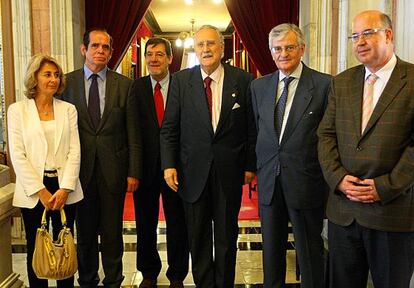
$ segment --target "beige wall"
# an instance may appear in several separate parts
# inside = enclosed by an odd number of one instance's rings
[[[15,100],[24,99],[23,90],[24,92],[23,80],[27,65],[31,56],[37,53],[45,53],[56,57],[66,73],[82,66],[83,59],[80,54],[79,49],[84,29],[84,0],[9,0],[12,4],[13,43],[14,47],[13,51],[15,82]]]
[[[394,21],[394,29],[395,33],[394,38],[396,46],[396,52],[398,56],[407,61],[414,63],[414,37],[411,36],[414,35],[414,0],[397,0],[396,3],[396,21]]]
[[[394,30],[396,49],[396,54],[400,57],[410,62],[414,63],[414,38],[407,35],[414,35],[414,1],[409,0],[303,0],[300,6],[300,21],[299,25],[306,37],[307,47],[303,60],[307,65],[318,70],[329,73],[336,74],[348,68],[358,64],[352,52],[350,41],[346,38],[350,35],[352,28],[352,20],[360,11],[371,9],[375,9],[383,11],[391,17],[394,24]]]

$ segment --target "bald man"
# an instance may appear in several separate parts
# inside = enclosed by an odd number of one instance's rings
[[[376,288],[408,288],[414,265],[414,129],[414,66],[399,59],[394,53],[392,24],[388,16],[379,11],[365,11],[354,17],[351,39],[355,56],[362,65],[351,68],[335,77],[333,80],[327,109],[318,131],[319,139],[319,156],[325,177],[330,187],[330,193],[327,206],[327,214],[329,221],[330,288],[361,288],[367,285],[368,270],[370,271]]]

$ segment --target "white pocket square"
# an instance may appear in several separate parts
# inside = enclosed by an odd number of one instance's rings
[[[232,108],[232,110],[242,107],[237,103],[236,102]]]

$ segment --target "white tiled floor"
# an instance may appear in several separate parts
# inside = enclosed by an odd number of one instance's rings
[[[237,254],[236,274],[235,281],[236,284],[246,285],[246,287],[263,283],[262,264],[262,253],[261,249],[249,250],[250,244],[256,244],[261,242],[261,234],[249,231],[252,234],[239,234],[238,240],[239,244],[244,244],[244,250],[239,250]],[[125,278],[122,284],[124,288],[137,287],[142,280],[141,272],[136,271],[136,252],[124,252],[123,262],[124,266],[123,269]],[[26,253],[15,253],[13,256],[13,271],[20,274],[20,279],[28,286],[28,281],[26,269]],[[287,254],[287,271],[286,282],[292,284],[297,284],[296,278],[295,267],[296,263],[295,252],[291,249]],[[166,251],[160,251],[161,260],[163,264],[161,272],[158,278],[158,286],[168,287],[169,282],[165,275],[167,264],[167,255]],[[259,221],[239,221],[239,227],[248,229],[261,227]],[[124,235],[124,243],[136,243],[136,235]],[[188,275],[184,282],[186,286],[190,287],[194,285],[190,270]],[[124,228],[131,228],[135,227],[135,222],[124,222]],[[165,243],[166,239],[165,235],[158,235],[158,243]],[[165,222],[160,222],[159,228],[165,228]],[[103,279],[102,267],[99,272],[100,278]],[[414,288],[414,274],[413,279],[410,288]],[[55,283],[50,282],[50,285],[55,286]],[[293,240],[293,236],[290,235],[290,240]],[[79,285],[76,280],[75,285]],[[371,284],[367,287],[373,287]]]

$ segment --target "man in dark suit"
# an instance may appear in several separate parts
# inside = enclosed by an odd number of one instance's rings
[[[269,34],[269,46],[274,61],[279,70],[252,82],[251,86],[253,107],[258,133],[256,147],[259,202],[263,243],[263,257],[264,287],[285,287],[286,255],[289,219],[292,224],[301,275],[301,287],[312,288],[324,287],[323,241],[321,235],[323,225],[324,207],[328,188],[323,178],[317,155],[317,138],[316,131],[325,110],[331,77],[309,68],[301,62],[305,47],[304,36],[295,24],[280,24],[272,29]]]
[[[195,52],[201,65],[181,71],[173,75],[166,112],[161,132],[161,152],[162,166],[167,184],[183,198],[192,262],[192,271],[196,287],[233,287],[235,274],[236,244],[238,233],[238,213],[240,208],[243,183],[248,183],[254,178],[255,160],[254,146],[256,139],[256,135],[249,89],[249,85],[253,77],[247,73],[237,68],[220,63],[224,50],[224,39],[218,29],[209,25],[201,27],[195,34]]]
[[[141,146],[137,114],[136,97],[131,93],[132,81],[126,77],[108,69],[107,64],[112,54],[112,37],[104,30],[95,29],[85,32],[81,52],[85,59],[85,63],[83,68],[67,74],[67,85],[63,95],[63,99],[75,105],[78,112],[78,122],[81,144],[81,160],[80,179],[84,192],[84,198],[78,206],[77,217],[77,241],[79,268],[79,284],[83,287],[97,287],[99,280],[98,272],[99,266],[99,247],[102,254],[102,262],[105,275],[103,281],[104,287],[120,287],[123,280],[122,269],[123,244],[122,231],[122,220],[125,195],[126,191],[135,191],[138,187],[141,174]],[[100,238],[100,246],[98,246],[98,234]]]
[[[144,170],[139,189],[134,195],[135,212],[137,235],[137,268],[144,276],[139,288],[155,287],[161,268],[161,261],[157,249],[157,227],[158,221],[160,192],[162,196],[167,229],[167,245],[168,269],[166,274],[170,282],[170,287],[176,288],[183,287],[183,282],[188,272],[189,252],[183,205],[179,196],[171,189],[165,183],[160,165],[160,146],[159,135],[169,88],[170,78],[168,68],[172,61],[172,51],[170,42],[163,38],[150,38],[145,44],[145,61],[150,75],[137,79],[134,83],[134,91],[138,104],[139,121],[143,147],[143,162]]]
[[[334,78],[326,112],[318,130],[319,140],[319,156],[325,177],[330,187],[327,209],[329,224],[328,232],[330,273],[330,288],[366,287],[368,271],[370,270],[375,287],[398,288],[408,288],[414,267],[414,69],[414,65],[405,62],[396,57],[394,53],[392,24],[388,16],[378,11],[364,11],[354,18],[351,38],[355,57],[363,64],[347,70]]]

